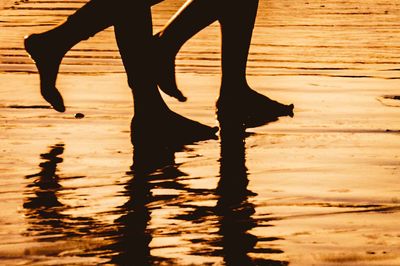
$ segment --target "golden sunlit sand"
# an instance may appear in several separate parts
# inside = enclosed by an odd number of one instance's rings
[[[167,157],[168,166],[144,176],[136,175],[131,165],[141,158],[132,150],[130,125],[133,114],[133,103],[111,28],[76,47],[65,57],[57,84],[63,94],[67,109],[66,113],[56,113],[40,97],[38,76],[34,65],[23,50],[23,36],[51,28],[86,1],[37,1],[7,2],[0,12],[0,135],[1,139],[0,190],[0,265],[96,265],[102,263],[113,265],[234,265],[238,261],[252,265],[400,265],[400,233],[397,226],[400,216],[400,107],[399,100],[400,3],[382,0],[374,1],[261,1],[249,61],[249,82],[255,90],[281,102],[295,104],[295,115],[248,131],[244,153],[241,140],[221,145],[221,140],[209,140],[186,146]],[[219,27],[215,23],[183,47],[177,61],[178,81],[189,101],[183,104],[165,96],[169,107],[181,114],[211,126],[218,125],[215,116],[215,106],[220,80]],[[171,0],[154,7],[154,25],[158,30],[184,1]],[[161,155],[154,149],[154,158]],[[221,157],[221,148],[227,152]]]

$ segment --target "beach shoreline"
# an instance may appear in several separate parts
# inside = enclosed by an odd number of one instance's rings
[[[400,32],[397,22],[400,6],[383,0],[365,2],[361,7],[357,1],[321,1],[306,3],[299,1],[261,2],[248,65],[248,82],[256,91],[282,103],[295,105],[294,117],[283,117],[272,123],[247,130],[246,134],[230,134],[180,147],[161,150],[151,145],[144,145],[136,151],[131,142],[132,131],[133,101],[111,28],[80,44],[67,54],[62,64],[57,84],[64,97],[67,109],[65,113],[57,113],[40,97],[38,73],[23,48],[23,36],[48,29],[57,24],[82,3],[61,0],[51,6],[49,1],[21,2],[13,8],[0,10],[0,143],[0,264],[13,265],[200,265],[224,265],[240,261],[244,265],[400,265],[398,221],[400,214],[400,141],[400,104],[395,96],[399,94],[398,47],[400,43]],[[183,104],[163,94],[169,107],[178,113],[210,126],[217,126],[215,101],[218,97],[220,84],[220,45],[218,24],[214,24],[185,44],[177,59],[177,81],[188,100]],[[172,0],[154,7],[154,26],[156,32],[184,1]],[[138,171],[137,165],[155,168],[150,173]],[[79,119],[75,118],[77,113],[85,114]]]

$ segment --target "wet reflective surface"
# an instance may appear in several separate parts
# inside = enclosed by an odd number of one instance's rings
[[[194,188],[184,183],[191,179],[187,174],[179,170],[180,166],[175,161],[175,152],[185,152],[184,146],[168,147],[161,144],[154,145],[154,140],[148,139],[136,140],[133,151],[133,163],[125,177],[127,182],[119,184],[121,190],[114,195],[125,203],[99,215],[116,216],[115,220],[108,224],[94,217],[70,215],[69,210],[85,206],[73,206],[62,203],[71,188],[63,187],[60,183],[87,177],[82,176],[66,177],[59,173],[63,163],[64,144],[51,145],[46,153],[41,154],[40,172],[25,177],[30,181],[25,188],[24,214],[28,227],[26,235],[42,243],[68,242],[76,244],[73,249],[53,254],[46,252],[46,244],[42,248],[45,256],[56,255],[70,263],[85,263],[85,257],[98,257],[98,262],[127,265],[182,264],[181,258],[173,256],[179,251],[199,263],[218,263],[223,262],[229,265],[288,265],[286,261],[268,259],[268,254],[280,254],[284,252],[274,243],[282,238],[261,236],[250,233],[253,228],[271,226],[272,217],[255,217],[256,207],[251,199],[258,195],[248,189],[249,180],[246,165],[245,139],[247,135],[242,127],[235,125],[222,126],[221,134],[218,182],[216,188]]]
[[[354,265],[400,265],[398,221],[400,217],[399,193],[400,127],[398,54],[400,42],[399,25],[400,4],[395,1],[319,1],[261,1],[248,68],[250,85],[256,90],[282,102],[295,104],[295,118],[281,118],[276,122],[246,132],[234,125],[223,125],[218,140],[208,140],[189,145],[156,145],[154,141],[143,138],[131,144],[132,102],[111,29],[75,47],[63,61],[59,83],[66,100],[67,112],[60,115],[45,105],[38,92],[38,79],[34,66],[22,49],[23,35],[50,28],[86,1],[35,1],[15,2],[0,11],[0,120],[0,209],[0,264],[11,265]],[[185,45],[177,58],[178,82],[190,101],[183,104],[166,99],[173,110],[209,125],[215,125],[215,105],[219,84],[219,27],[215,24]],[[172,0],[154,7],[155,29],[160,28],[183,1]],[[85,114],[83,119],[75,119],[75,113]]]

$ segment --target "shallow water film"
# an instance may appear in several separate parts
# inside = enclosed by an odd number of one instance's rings
[[[112,27],[75,46],[63,59],[57,84],[64,97],[67,109],[66,113],[56,113],[40,96],[37,69],[23,49],[23,36],[51,29],[84,4],[87,0],[39,0],[3,1],[0,5],[0,265],[319,265],[400,265],[400,1],[376,0],[355,1],[323,0],[296,0],[260,1],[247,70],[249,84],[255,90],[280,102],[295,104],[294,117],[284,117],[263,126],[244,131],[239,127],[221,127],[217,139],[201,141],[189,145],[165,147],[145,138],[134,147],[131,142],[133,103]],[[187,42],[178,54],[176,65],[178,85],[189,99],[183,104],[163,95],[173,111],[211,126],[217,126],[215,106],[220,84],[220,31],[218,23],[214,23]],[[152,8],[154,28],[156,33],[183,4],[183,0],[166,0]]]

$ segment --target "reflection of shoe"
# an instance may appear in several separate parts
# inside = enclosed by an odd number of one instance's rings
[[[158,45],[159,41],[158,42],[159,35],[157,33],[154,37],[156,46],[155,52],[156,50],[158,54],[156,59],[158,63],[157,76],[157,83],[161,91],[162,91],[168,95],[177,99],[181,102],[185,102],[187,99],[178,88],[176,83],[175,68],[175,54],[168,54],[165,49],[162,45]]]
[[[52,105],[54,109],[60,112],[64,112],[65,108],[62,96],[61,95],[55,86],[57,76],[62,58],[62,55],[56,54],[54,51],[54,47],[50,47],[47,45],[43,45],[40,34],[34,34],[24,38],[26,39],[24,41],[25,48],[36,65],[40,75],[41,93],[44,99]]]
[[[217,100],[217,113],[219,122],[235,121],[239,121],[247,128],[260,126],[278,120],[279,117],[284,116],[288,116],[293,117],[294,113],[293,114],[294,105],[292,104],[288,105],[282,104],[252,90],[250,89],[243,94],[238,96],[236,95],[234,99],[228,95],[222,96]]]
[[[152,116],[153,119],[146,116],[139,116],[135,115],[132,121],[131,127],[132,131],[132,143],[135,144],[145,139],[150,140],[156,145],[177,146],[194,143],[194,142],[211,139],[217,139],[216,134],[218,130],[218,127],[210,127],[184,117],[169,110],[157,116]]]

